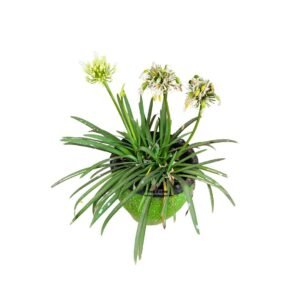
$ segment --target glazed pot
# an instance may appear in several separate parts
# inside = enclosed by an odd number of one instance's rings
[[[167,204],[166,219],[167,219],[175,215],[182,207],[187,200],[182,188],[180,184],[175,181],[174,184],[174,194],[168,196],[164,195],[164,191],[162,185],[158,187],[155,191],[151,192],[151,200],[147,220],[147,225],[154,225],[162,223],[162,219],[161,214],[163,207],[164,197],[167,197]],[[127,200],[123,207],[127,210],[130,215],[137,221],[139,221],[141,210],[140,204],[143,198],[145,191],[144,189],[140,189],[134,196]],[[188,178],[184,179],[188,185],[191,189],[191,193],[193,192],[195,185],[195,180]],[[186,163],[194,164],[198,164],[198,159],[196,155],[186,161]],[[186,157],[195,152],[193,149],[189,149],[180,156],[181,159]],[[118,200],[123,201],[132,190],[132,188],[125,191]],[[177,148],[183,145],[186,142],[182,139],[175,143],[172,148]],[[111,163],[121,162],[121,159],[111,160]],[[112,173],[116,168],[115,166],[111,166]],[[112,154],[111,157],[115,157]]]

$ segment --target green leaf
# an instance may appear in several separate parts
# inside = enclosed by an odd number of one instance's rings
[[[92,129],[95,132],[99,133],[103,135],[111,138],[114,139],[118,140],[115,136],[107,131],[104,130],[98,127],[92,123],[88,121],[81,118],[74,116],[72,116],[70,117],[78,121]]]
[[[188,148],[196,148],[202,146],[210,146],[211,144],[220,143],[229,142],[233,143],[237,143],[238,142],[230,139],[217,139],[215,140],[211,140],[190,144]]]
[[[139,109],[140,113],[141,125],[139,128],[139,134],[142,140],[144,145],[147,145],[146,140],[146,135],[148,132],[148,136],[150,134],[148,128],[147,129],[146,119],[145,115],[143,102],[142,97],[140,94]],[[151,136],[150,139],[151,141]]]
[[[201,170],[209,172],[217,175],[222,176],[227,178],[228,177],[226,173],[220,171],[212,168],[206,167],[201,164],[197,164],[199,165],[195,165],[196,167],[201,169]]]
[[[153,124],[157,116],[156,114],[154,115],[153,115],[149,123],[149,129],[151,130]]]
[[[153,103],[154,101],[152,97],[149,104],[147,119],[147,123],[149,124],[151,123],[151,119],[154,117],[152,117]]]
[[[158,159],[155,155],[151,150],[147,148],[142,146],[141,148],[140,146],[140,151],[144,152],[150,156],[155,162],[158,162]]]
[[[160,145],[161,148],[163,145],[165,133],[166,121],[166,108],[165,101],[163,101],[162,107],[160,111],[159,126]]]
[[[122,170],[112,173],[103,179],[93,186],[82,195],[77,201],[75,205],[74,210],[76,210],[78,204],[90,193],[95,189],[102,184],[104,185],[97,191],[97,192],[91,200],[81,208],[79,212],[77,212],[72,221],[72,223],[82,215],[90,206],[101,198],[109,189],[113,187],[116,182],[124,175],[127,170]]]
[[[122,158],[119,156],[114,156],[114,158],[110,158],[102,160],[103,161],[98,162],[95,164],[86,169],[86,171],[79,177],[81,178],[85,176],[92,171],[96,169],[100,168],[106,164],[106,163],[114,160],[117,159]]]
[[[201,150],[194,152],[187,156],[181,159],[177,162],[175,163],[178,164],[182,163],[196,156],[201,153],[206,151],[206,149],[202,149],[204,150]]]
[[[86,138],[74,137],[66,137],[62,138],[62,140],[65,144],[66,145],[73,145],[86,147],[95,149],[100,150],[118,155],[118,156],[122,156],[125,154],[121,152],[121,151],[109,146],[103,144],[95,140],[90,139]]]
[[[211,203],[212,213],[214,210],[214,198],[212,189],[210,184],[207,184],[207,185],[209,192]]]
[[[126,95],[125,93],[124,98],[125,103],[127,110],[128,114],[131,121],[134,122],[134,119],[130,104]]]
[[[124,204],[141,189],[149,183],[150,183],[153,178],[160,173],[162,173],[160,169],[156,169],[155,171],[151,172],[143,177],[136,188],[131,192],[112,210],[103,223],[101,231],[101,234],[103,234],[105,228],[110,220],[121,207],[123,207]]]
[[[215,187],[221,191],[228,199],[232,204],[234,207],[235,205],[235,204],[232,198],[226,189],[218,182],[212,178],[203,173],[203,172],[199,170],[195,171],[187,170],[182,174],[178,174],[178,175],[186,177],[195,179],[206,183],[211,185],[211,186]],[[193,176],[188,176],[191,175]]]
[[[118,98],[119,104],[125,119],[127,123],[127,131],[130,137],[131,136],[132,137],[131,142],[134,146],[137,144],[138,138],[138,133],[139,127],[137,121],[135,121],[135,120],[132,113],[131,107],[127,98],[126,93],[122,99]],[[124,102],[121,100],[124,99]],[[125,105],[124,107],[124,103],[125,101]]]
[[[184,137],[191,134],[191,132],[190,132],[183,134],[173,139],[173,136],[171,136],[170,143],[166,146],[169,147],[170,147],[175,144],[179,142],[179,140],[183,139]]]
[[[201,170],[205,171],[218,175],[225,177],[228,175],[218,170],[212,168],[206,167],[200,164],[196,164],[180,163],[182,164],[177,164],[176,167],[175,173],[181,173],[187,170],[192,170],[196,171],[200,169]]]
[[[147,172],[146,170],[150,167],[148,165],[147,167],[139,170],[137,169],[141,167],[135,167],[128,171],[128,169],[126,173],[123,177],[119,179],[117,184],[109,191],[108,195],[105,195],[97,207],[95,211],[94,216],[91,223],[91,226],[97,221],[114,202],[113,200],[105,205],[105,201],[109,198],[110,195],[114,193],[119,194],[120,191],[125,187],[126,189],[130,187],[134,183],[139,180],[140,180],[140,175],[145,176]],[[144,180],[142,179],[141,183]]]
[[[161,214],[163,227],[165,230],[166,226],[166,222],[167,212],[168,203],[170,192],[170,182],[167,182],[163,181],[164,190],[163,203]]]
[[[217,158],[219,159],[214,159],[201,162],[198,164],[204,165],[220,161],[225,160],[225,158]]]
[[[70,198],[71,198],[80,191],[95,181],[101,177],[103,176],[98,176],[96,177],[95,177],[84,184],[74,191],[70,196]]]
[[[175,153],[172,157],[168,165],[167,172],[167,173],[170,172],[173,166],[174,162],[176,158],[177,152],[175,152]]]
[[[208,176],[203,173],[204,178],[206,179],[209,184],[219,189],[228,199],[232,204],[234,206],[235,206],[235,202],[234,201],[226,189],[218,182],[212,178]]]
[[[95,164],[92,165],[92,166],[84,168],[80,170],[73,172],[70,174],[62,178],[53,184],[51,187],[54,187],[65,181],[77,176],[83,177],[84,176],[88,173],[96,168],[100,167],[102,164],[110,160],[111,159],[106,159],[101,161],[100,161]]]
[[[197,233],[200,234],[197,217],[193,201],[192,196],[193,198],[193,188],[186,183],[180,176],[174,176],[183,188],[183,191],[187,199],[187,201],[189,205],[189,210],[194,227]]]
[[[178,137],[185,129],[197,120],[197,117],[195,117],[184,124],[172,135],[172,139],[174,139]]]
[[[62,183],[63,182],[72,178],[80,175],[89,168],[86,168],[79,170],[72,173],[62,178],[56,182],[51,186],[52,188]]]
[[[140,135],[143,137],[144,143],[147,147],[148,146],[152,145],[152,139],[150,131],[149,123],[148,119],[146,119],[143,102],[142,96],[140,96],[139,108],[141,121],[141,131]],[[150,102],[150,106],[148,114],[149,113],[150,113],[150,115],[148,115],[148,118],[151,118],[151,114],[153,103],[153,99],[152,101],[151,99],[152,105],[152,107]]]
[[[133,124],[132,123],[132,119],[130,119],[130,117],[126,108],[123,101],[123,98],[121,99],[118,94],[117,97],[120,110],[122,117],[123,122],[126,129],[129,137],[132,144],[135,144],[136,142],[136,137]]]
[[[137,259],[141,259],[142,255],[143,249],[144,240],[147,223],[148,214],[152,198],[148,196],[148,198],[147,196],[143,205],[140,217],[137,228],[135,240],[134,251],[134,259],[137,263]]]
[[[117,148],[123,152],[127,154],[131,154],[133,152],[129,151],[132,150],[132,145],[123,141],[114,139],[109,139],[111,138],[104,137],[98,134],[86,134],[83,136],[96,140],[113,147]]]

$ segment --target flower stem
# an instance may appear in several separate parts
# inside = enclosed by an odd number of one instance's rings
[[[168,94],[166,93],[164,93],[163,98],[164,103],[165,103],[167,115],[167,121],[169,125],[170,133],[171,135],[171,116],[169,107],[168,100],[167,101]]]
[[[163,96],[163,100],[165,103],[167,111],[167,115],[170,120],[170,113],[167,97],[167,93],[164,93]]]
[[[196,122],[192,131],[189,137],[185,143],[183,147],[183,148],[188,145],[191,140],[193,137],[198,127],[200,120],[202,116],[202,112],[203,108],[201,104],[200,106],[198,116]]]
[[[112,100],[118,112],[122,119],[123,121],[123,116],[120,109],[114,96],[108,84],[106,83],[108,82],[104,82],[103,85],[104,85]]]

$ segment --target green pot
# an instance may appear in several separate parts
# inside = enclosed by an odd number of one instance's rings
[[[151,196],[151,202],[150,207],[148,213],[147,221],[147,225],[154,225],[162,223],[162,218],[161,214],[163,206],[163,197],[159,196]],[[166,219],[167,219],[175,215],[182,207],[187,200],[185,195],[182,191],[180,194],[174,195],[168,197],[167,204]],[[123,206],[136,221],[139,221],[142,209],[140,204],[144,195],[136,194],[128,200]],[[120,198],[120,201],[124,200],[124,198],[132,191],[128,190],[128,191],[124,192]],[[193,190],[194,186],[190,188]]]

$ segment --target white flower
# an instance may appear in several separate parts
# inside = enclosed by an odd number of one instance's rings
[[[187,97],[185,101],[185,106],[186,108],[192,105],[198,108],[199,107],[203,108],[207,105],[209,105],[218,101],[220,101],[219,97],[215,94],[214,87],[212,83],[208,80],[205,80],[198,75],[195,75],[189,82]]]
[[[167,65],[163,66],[159,65],[153,63],[152,68],[144,70],[142,74],[143,82],[140,89],[141,94],[148,88],[152,92],[155,99],[161,99],[162,95],[167,93],[170,91],[175,90],[182,91],[182,85],[180,80],[173,71],[169,69]]]
[[[89,83],[95,83],[99,82],[99,83],[103,84],[112,80],[112,76],[114,73],[116,68],[108,63],[107,62],[105,57],[98,58],[97,55],[92,62],[84,65],[84,70],[87,74],[86,78]]]

